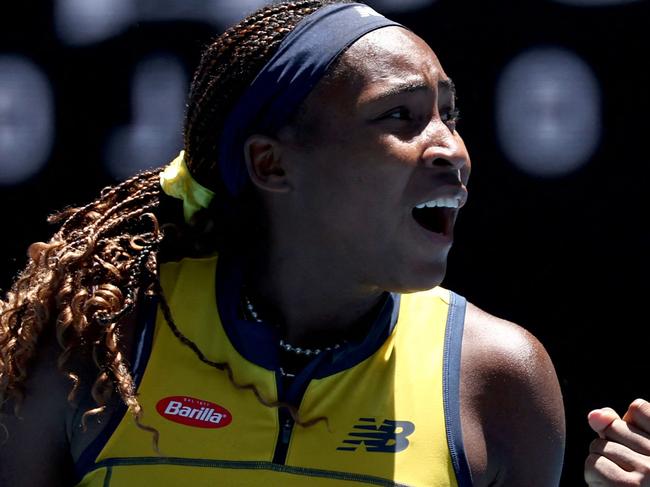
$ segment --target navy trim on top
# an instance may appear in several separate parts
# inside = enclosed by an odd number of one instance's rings
[[[220,256],[217,266],[215,280],[217,308],[225,332],[233,346],[245,359],[270,371],[279,372],[278,344],[280,339],[276,328],[269,324],[243,320],[240,315],[241,291],[243,284],[243,262],[235,256]],[[323,378],[353,367],[374,354],[385,342],[393,331],[399,312],[400,295],[386,292],[383,302],[369,331],[360,343],[349,342],[339,349],[319,354],[298,374],[287,389],[281,391],[282,400],[298,404],[310,380]]]
[[[443,399],[448,446],[459,487],[472,487],[473,483],[468,461],[465,452],[462,435],[460,411],[460,374],[462,342],[467,301],[463,297],[450,291],[450,302],[445,334],[443,373]]]
[[[372,355],[384,344],[391,334],[396,324],[399,313],[401,295],[394,293],[386,293],[383,303],[376,317],[374,322],[366,336],[360,343],[351,343],[339,350],[333,351],[331,362],[327,363],[317,371],[314,377],[319,379],[353,367]]]
[[[138,312],[137,321],[137,338],[134,344],[133,374],[137,390],[140,384],[152,350],[158,303],[158,297],[145,297]],[[82,453],[74,466],[76,478],[76,484],[80,482],[86,474],[96,468],[95,461],[109,439],[115,431],[128,410],[127,406],[122,401],[114,411],[100,433]]]

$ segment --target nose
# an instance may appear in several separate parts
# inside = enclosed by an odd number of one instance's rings
[[[423,164],[428,167],[441,168],[447,168],[451,170],[457,170],[467,176],[469,174],[470,164],[469,155],[464,143],[458,132],[447,127],[442,121],[432,121],[426,132],[428,133],[425,139],[425,147],[422,153]]]

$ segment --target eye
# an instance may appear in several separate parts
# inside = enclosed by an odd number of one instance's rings
[[[413,119],[412,115],[409,109],[405,107],[398,107],[383,115],[381,118],[385,119],[402,120],[409,121]]]
[[[441,116],[442,121],[452,132],[456,130],[456,126],[460,119],[460,111],[454,107],[454,108],[445,112]]]

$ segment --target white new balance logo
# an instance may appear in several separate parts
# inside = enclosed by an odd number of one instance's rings
[[[366,6],[355,6],[354,9],[359,13],[361,17],[366,17],[373,16],[382,17],[382,15],[377,12],[370,7]]]

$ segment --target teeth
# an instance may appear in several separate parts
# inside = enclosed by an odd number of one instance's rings
[[[426,208],[442,207],[451,208],[459,208],[460,204],[460,198],[436,198],[438,199],[428,201],[415,206],[419,209]]]

